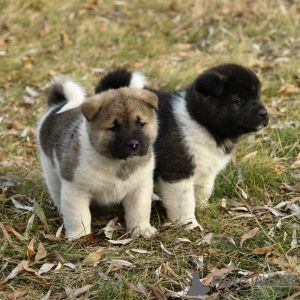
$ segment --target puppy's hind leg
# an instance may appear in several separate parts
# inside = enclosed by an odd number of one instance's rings
[[[61,182],[59,177],[56,173],[54,169],[53,165],[51,161],[45,154],[41,153],[40,155],[41,159],[41,163],[45,178],[46,184],[48,188],[51,197],[54,203],[58,210],[59,211],[60,211],[60,207],[61,187]]]
[[[195,217],[195,208],[194,185],[194,181],[191,179],[185,179],[175,183],[172,183],[164,181],[160,177],[159,181],[159,185],[163,203],[166,209],[168,218],[172,223],[178,222],[183,225],[188,224],[185,228],[188,229],[192,229],[199,226],[201,230],[202,227],[197,221]]]
[[[61,211],[63,218],[67,238],[71,241],[80,237],[91,233],[91,215],[89,206],[90,204],[90,196],[87,192],[79,190],[76,185],[71,183],[64,180],[62,183],[61,206]]]

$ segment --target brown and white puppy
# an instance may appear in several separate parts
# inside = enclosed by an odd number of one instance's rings
[[[153,146],[157,133],[157,127],[156,112],[158,104],[158,99],[156,95],[146,90],[124,88],[117,90],[112,90],[86,99],[81,87],[71,80],[62,80],[53,84],[50,89],[48,99],[48,110],[40,119],[37,131],[41,162],[49,192],[56,206],[62,214],[67,237],[71,240],[78,238],[91,232],[91,215],[89,207],[92,200],[100,204],[123,203],[125,210],[126,229],[133,232],[134,237],[140,234],[146,237],[152,237],[157,230],[150,225],[151,197],[153,186],[153,177],[154,163]]]
[[[168,217],[171,222],[189,223],[188,228],[193,228],[199,225],[195,217],[195,202],[194,187],[199,186],[199,199],[202,205],[206,205],[208,200],[212,193],[216,176],[229,162],[234,145],[243,134],[259,130],[268,125],[269,119],[267,111],[260,100],[261,92],[260,81],[252,70],[236,64],[224,64],[209,69],[199,75],[191,85],[180,91],[167,92],[148,89],[157,95],[159,99],[159,131],[155,146],[156,163],[155,176],[158,182],[163,203],[166,208]],[[128,86],[137,80],[139,74],[120,69],[110,73],[102,79],[96,88],[96,93],[102,92],[108,89]]]

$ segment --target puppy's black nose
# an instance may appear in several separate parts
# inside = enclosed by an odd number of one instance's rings
[[[266,109],[264,108],[262,109],[260,109],[257,114],[260,118],[266,118],[266,117],[268,114]]]
[[[129,140],[131,141],[127,142],[128,147],[133,150],[137,150],[139,147],[139,142],[136,140]]]

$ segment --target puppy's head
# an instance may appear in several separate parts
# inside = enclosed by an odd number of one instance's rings
[[[93,145],[98,152],[108,158],[125,159],[142,156],[147,154],[156,137],[157,133],[156,111],[158,106],[158,99],[156,95],[148,91],[135,89],[122,88],[115,90],[111,90],[97,95],[86,100],[81,106],[81,110],[87,121],[87,128],[91,144]]]
[[[214,134],[224,138],[235,138],[245,133],[256,131],[268,125],[269,119],[267,111],[260,100],[261,92],[261,86],[259,80],[253,71],[242,66],[234,64],[225,64],[210,69],[199,75],[194,83],[193,88],[195,97],[192,106],[192,112],[197,120],[201,113],[201,121]]]

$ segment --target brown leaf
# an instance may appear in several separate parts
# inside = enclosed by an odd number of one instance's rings
[[[35,239],[33,238],[30,242],[28,246],[27,253],[28,258],[29,258],[33,255],[35,254],[34,247],[34,243]]]
[[[57,237],[51,234],[43,234],[44,238],[45,238],[52,241],[61,241],[65,240],[65,238],[59,237]]]
[[[0,282],[0,285],[5,283],[11,279],[15,278],[18,274],[24,270],[23,268],[28,266],[29,265],[29,261],[24,260],[16,266],[12,271],[4,280]]]
[[[291,186],[286,184],[282,186],[280,186],[280,187],[288,190],[294,192],[299,192],[300,194],[300,187],[295,186]]]
[[[57,250],[54,250],[54,254],[56,258],[56,260],[62,264],[63,266],[66,262],[66,261],[62,256]]]
[[[38,249],[38,251],[35,257],[35,262],[36,262],[40,260],[45,257],[46,257],[47,253],[47,252],[45,248],[42,243],[40,243]]]
[[[89,265],[94,263],[100,260],[102,256],[102,252],[100,250],[94,253],[91,253],[83,260],[82,265]]]
[[[138,62],[133,64],[132,63],[131,68],[140,68],[144,66],[144,62]]]
[[[13,122],[6,126],[8,127],[5,128],[10,129],[24,129],[24,127],[19,120],[17,120]]]
[[[274,249],[278,248],[279,244],[277,243],[266,247],[260,248],[254,250],[253,253],[259,255],[264,255],[268,253],[273,251]]]
[[[260,229],[257,227],[253,229],[247,233],[242,236],[240,242],[240,246],[242,249],[242,246],[245,240],[246,241],[248,239],[252,238]]]
[[[290,167],[292,169],[300,168],[300,160],[296,160]]]
[[[167,300],[167,298],[161,290],[157,288],[152,285],[148,284],[147,286],[148,286],[156,298],[158,300]]]
[[[42,265],[38,272],[40,275],[49,271],[56,265],[52,263],[46,263]]]
[[[0,222],[0,228],[3,239],[6,240],[10,243],[12,242],[11,238],[5,228],[3,224]]]
[[[37,201],[34,201],[33,205],[35,213],[36,213],[39,218],[46,227],[47,229],[48,227],[46,217],[42,208],[40,205]]]
[[[72,42],[67,34],[63,31],[61,34],[61,38],[63,43],[67,46],[73,45],[72,44]]]
[[[204,280],[202,283],[203,285],[207,285],[206,286],[210,284],[215,276],[219,276],[223,278],[226,275],[232,271],[237,269],[236,267],[232,266],[226,266],[225,268],[221,268],[221,269],[214,268],[211,272]]]
[[[284,116],[284,113],[277,110],[276,108],[266,107],[266,108],[268,112],[268,114],[278,116]]]
[[[7,294],[7,299],[16,299],[20,298],[28,293],[27,291],[16,291],[12,293],[11,292],[8,296]]]
[[[75,298],[80,295],[84,293],[88,290],[94,285],[91,284],[89,285],[87,285],[81,288],[79,288],[73,291]]]
[[[148,295],[142,290],[138,288],[138,287],[131,283],[127,282],[127,286],[134,290],[135,291],[139,293],[141,293],[145,295],[146,296]]]

